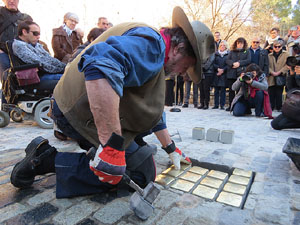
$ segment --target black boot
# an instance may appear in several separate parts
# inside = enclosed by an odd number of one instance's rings
[[[56,149],[48,144],[48,140],[40,136],[31,141],[31,143],[25,148],[26,155],[24,159],[16,164],[13,169],[11,175],[10,179],[12,184],[16,187],[21,188],[25,188],[31,186],[34,181],[35,175],[41,175],[52,172],[55,172],[55,157],[57,152]]]
[[[199,107],[198,105],[198,109],[203,109],[204,108],[204,104],[202,102]]]

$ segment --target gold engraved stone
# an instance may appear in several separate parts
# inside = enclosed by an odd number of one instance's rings
[[[191,164],[189,164],[181,162],[180,165],[181,166],[180,170],[184,170],[183,171],[191,167]]]
[[[199,183],[210,187],[216,188],[218,189],[223,182],[224,181],[215,178],[207,177],[205,178]]]
[[[176,170],[173,164],[171,167],[162,172],[162,174],[166,174],[171,176],[176,177],[180,176],[184,171],[182,170]]]
[[[201,167],[195,166],[194,166],[190,168],[189,172],[191,172],[203,175],[209,170]]]
[[[228,176],[228,174],[220,171],[211,170],[208,174],[207,176],[208,176],[216,178],[223,180]]]
[[[171,176],[160,174],[156,177],[155,182],[156,182],[164,186],[166,186],[170,184],[175,178]]]
[[[199,174],[188,172],[186,173],[179,178],[182,179],[190,181],[195,183],[197,181],[201,178],[201,175]]]
[[[195,195],[209,199],[211,199],[212,200],[215,196],[217,192],[217,189],[212,188],[202,185],[198,185],[196,189],[193,191],[193,195],[194,193]]]
[[[227,182],[229,183],[226,183],[223,190],[225,191],[234,193],[242,195],[244,194],[246,190],[246,186],[245,186],[238,184]]]
[[[239,207],[240,207],[242,200],[242,196],[235,194],[227,192],[222,191],[217,199],[218,202],[224,203],[232,206]]]
[[[248,171],[236,168],[235,168],[233,172],[233,175],[237,175],[241,176],[248,177],[250,178],[252,174],[252,171]]]
[[[171,187],[176,189],[181,190],[185,192],[188,192],[193,188],[194,184],[194,183],[184,180],[180,179],[178,179],[175,183],[171,185]]]
[[[250,178],[248,178],[241,176],[235,175],[231,175],[229,179],[229,182],[235,183],[243,185],[247,185],[249,182]]]

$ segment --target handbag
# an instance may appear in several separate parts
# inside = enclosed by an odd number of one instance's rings
[[[38,75],[38,68],[31,68],[27,69],[18,71],[15,72],[18,82],[18,83],[20,86],[24,86],[34,84],[36,84],[40,82],[40,79]]]
[[[287,117],[300,122],[300,90],[297,89],[293,89],[287,92],[286,99],[282,106],[282,114]]]
[[[285,86],[286,84],[286,76],[280,75],[279,76],[275,76],[275,82],[277,86]]]

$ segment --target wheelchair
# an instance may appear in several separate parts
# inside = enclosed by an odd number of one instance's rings
[[[41,128],[49,129],[53,128],[53,121],[48,114],[51,107],[51,103],[50,99],[56,84],[57,84],[58,80],[43,79],[43,76],[40,72],[41,64],[25,64],[17,57],[12,52],[12,42],[6,42],[6,48],[10,61],[11,67],[3,72],[1,81],[2,85],[0,120],[0,127],[6,127],[10,123],[10,119],[18,123],[23,121],[25,117],[29,117],[30,119],[34,119]],[[23,71],[34,68],[38,68],[40,81],[33,84],[23,85],[25,84],[20,85],[20,81],[17,76],[18,71]]]

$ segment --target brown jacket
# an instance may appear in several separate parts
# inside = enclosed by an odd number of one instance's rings
[[[281,54],[279,56],[277,62],[276,61],[274,55],[273,57],[273,53],[271,53],[268,55],[269,59],[269,68],[268,85],[269,87],[275,85],[275,80],[274,76],[271,75],[271,72],[276,72],[280,71],[282,76],[283,74],[285,77],[288,71],[288,67],[286,65],[286,60],[289,55],[288,52],[287,52],[283,50]]]
[[[70,36],[68,36],[66,32],[63,28],[63,26],[61,26],[61,27],[53,29],[52,46],[54,53],[54,57],[65,63],[67,63],[73,52],[78,46],[82,44],[82,40],[79,34],[75,31],[74,30]]]

